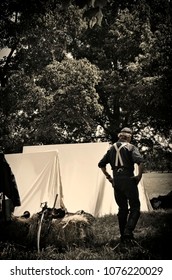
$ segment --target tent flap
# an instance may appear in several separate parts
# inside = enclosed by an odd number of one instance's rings
[[[56,195],[58,193],[59,202],[62,196],[61,185],[61,181],[60,168],[58,162],[58,155],[57,151],[43,152],[24,154],[10,154],[5,156],[15,176],[21,200],[21,206],[15,208],[15,212],[14,214],[18,216],[23,215],[24,211],[28,211],[32,214],[39,212],[41,209],[41,203],[47,202],[48,207],[53,207]]]

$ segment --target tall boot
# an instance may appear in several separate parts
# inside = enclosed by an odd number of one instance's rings
[[[125,228],[124,235],[124,236],[129,238],[133,238],[133,232],[135,228],[137,223],[140,216],[140,211],[138,210],[133,210],[135,211],[132,210],[129,215],[127,223]]]
[[[128,213],[128,209],[126,210],[119,210],[118,215],[117,214],[118,218],[119,227],[121,238],[122,240],[123,238],[125,229],[127,222]]]

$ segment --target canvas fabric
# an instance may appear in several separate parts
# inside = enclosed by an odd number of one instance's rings
[[[108,142],[101,143],[66,144],[51,145],[29,146],[23,147],[23,153],[5,155],[6,159],[10,166],[14,174],[20,195],[21,201],[21,206],[15,208],[14,214],[17,216],[21,216],[25,211],[29,211],[31,215],[40,211],[41,211],[41,203],[47,202],[48,207],[53,207],[56,195],[58,193],[58,198],[55,207],[60,208],[63,202],[68,212],[74,213],[78,211],[82,210],[95,216],[102,216],[108,214],[114,214],[118,212],[118,207],[114,199],[114,195],[112,186],[98,167],[98,163],[100,159],[110,146]],[[152,208],[146,191],[144,187],[143,178],[139,184],[139,195],[141,202],[141,211],[150,211]],[[113,174],[109,166],[107,169],[110,174]]]
[[[21,216],[25,211],[29,211],[31,215],[40,211],[41,211],[41,203],[47,202],[48,207],[53,207],[56,195],[57,193],[58,195],[57,203],[56,208],[60,207],[60,199],[63,195],[62,190],[61,177],[60,172],[58,155],[57,151],[43,152],[24,154],[22,153],[5,155],[6,159],[10,166],[14,174],[17,184],[20,195],[21,201],[21,206],[15,208],[14,214],[17,216]]]

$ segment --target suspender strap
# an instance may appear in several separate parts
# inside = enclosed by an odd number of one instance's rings
[[[119,148],[118,147],[116,143],[114,145],[116,152],[115,166],[118,166],[118,161],[119,161],[121,166],[123,166],[123,161],[121,156],[120,151],[123,147],[127,145],[126,141],[124,144],[123,142]]]

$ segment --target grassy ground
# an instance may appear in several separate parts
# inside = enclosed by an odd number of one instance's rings
[[[172,209],[170,210],[156,210],[149,213],[142,213],[136,228],[135,231],[135,235],[136,241],[131,244],[123,245],[119,244],[119,235],[118,224],[116,215],[108,215],[100,218],[96,218],[92,226],[93,228],[93,237],[85,243],[79,240],[73,244],[68,245],[65,247],[58,248],[52,245],[52,243],[41,249],[40,253],[37,252],[37,248],[29,248],[23,244],[19,244],[20,240],[17,242],[18,244],[6,241],[0,241],[0,259],[3,260],[35,260],[39,259],[50,260],[124,260],[172,260]],[[155,196],[168,194],[172,189],[172,174],[164,173],[144,173],[144,183],[150,199]],[[76,236],[74,241],[77,241]]]
[[[172,259],[172,244],[171,240],[172,232],[172,210],[164,211],[160,210],[149,213],[142,213],[136,228],[135,233],[136,241],[131,244],[123,245],[119,243],[119,236],[117,219],[117,215],[110,215],[98,218],[96,218],[93,224],[93,230],[94,234],[93,238],[85,243],[77,242],[64,248],[57,248],[53,246],[46,246],[46,248],[42,248],[40,253],[38,253],[36,248],[28,248],[15,243],[15,244],[8,242],[0,242],[0,259],[20,260],[22,259],[29,260],[35,260],[40,259],[51,260],[55,259],[60,260],[152,260],[167,260]]]

